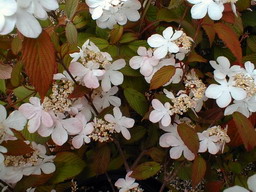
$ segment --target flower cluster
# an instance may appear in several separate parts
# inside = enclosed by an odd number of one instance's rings
[[[142,192],[145,191],[141,188],[140,188],[138,183],[136,183],[134,178],[130,177],[132,173],[132,171],[130,171],[126,174],[125,179],[121,178],[120,178],[115,182],[115,186],[119,189],[119,192]]]
[[[225,57],[222,56],[217,58],[217,62],[213,61],[209,62],[214,69],[214,80],[219,84],[211,84],[206,90],[205,95],[209,98],[216,99],[216,102],[219,107],[224,108],[226,107],[225,111],[225,115],[229,115],[236,111],[239,111],[247,117],[251,116],[251,113],[256,111],[256,78],[256,71],[254,68],[254,64],[248,61],[244,65],[245,67],[243,68],[237,65],[230,66],[229,60]],[[231,104],[233,98],[233,103]]]
[[[42,32],[42,28],[37,19],[44,20],[48,18],[47,12],[52,10],[56,10],[59,6],[57,0],[48,0],[44,1],[34,0],[1,0],[0,3],[0,17],[2,18],[0,22],[0,34],[3,35],[7,34],[13,31],[14,27],[16,26],[16,27],[24,36],[32,38],[37,38],[40,34]]]
[[[96,20],[97,25],[101,28],[107,28],[112,29],[115,24],[124,25],[126,24],[128,20],[134,22],[139,20],[140,16],[139,12],[138,11],[141,7],[140,1],[136,0],[86,0],[86,2],[89,7],[90,12],[93,20]]]

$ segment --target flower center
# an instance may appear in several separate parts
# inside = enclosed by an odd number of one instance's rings
[[[187,34],[183,32],[183,33],[177,40],[173,41],[177,46],[184,49],[188,51],[190,51],[192,45],[192,41],[193,41],[190,37],[186,35]]]
[[[94,120],[94,131],[88,136],[91,138],[95,141],[104,142],[112,141],[113,140],[112,135],[116,132],[114,128],[114,124],[112,123],[110,123],[102,119],[96,118]]]
[[[72,81],[66,80],[62,80],[59,82],[54,82],[51,95],[49,97],[45,97],[43,104],[43,108],[47,111],[53,110],[55,113],[58,112],[62,113],[70,110],[69,109],[69,108],[72,104],[72,100],[68,98],[71,93],[73,92],[74,88],[74,84]]]
[[[196,104],[195,102],[192,98],[185,94],[184,94],[180,95],[180,96],[173,99],[171,99],[171,100],[173,104],[171,111],[174,113],[182,115],[183,113],[188,111],[188,109],[193,108],[197,105]]]
[[[253,78],[242,73],[241,73],[234,75],[235,86],[243,89],[247,92],[247,96],[250,97],[256,94],[256,86],[254,82],[254,79]]]

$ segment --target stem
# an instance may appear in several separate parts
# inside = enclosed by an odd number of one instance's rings
[[[10,108],[21,102],[35,94],[36,94],[36,92],[32,92],[32,93],[17,101],[13,103],[12,103],[6,107],[6,109]],[[9,103],[9,102],[8,101],[8,103]]]
[[[122,158],[123,158],[125,168],[127,172],[131,170],[128,164],[124,153],[122,149],[118,140],[116,139],[114,139],[114,143],[116,144],[117,148],[120,153]]]
[[[113,192],[115,192],[115,188],[112,182],[110,177],[109,176],[107,172],[105,174],[109,183],[111,187]]]
[[[148,150],[143,150],[139,155],[131,167],[131,169],[134,169],[138,164],[141,159],[145,154],[147,151]]]
[[[143,13],[140,20],[141,20],[139,28],[139,32],[140,31],[144,22],[144,19],[148,10],[150,5],[152,1],[153,0],[148,0],[148,3],[147,1],[146,6],[144,10],[143,9]]]
[[[79,83],[78,83],[70,72],[69,70],[62,61],[63,60],[59,59],[59,62],[67,72],[76,85],[79,85]],[[99,114],[96,108],[89,97],[85,94],[84,95],[84,96],[92,107],[96,115],[98,115]]]
[[[147,30],[151,27],[161,21],[156,20],[158,21],[155,21],[151,23],[147,26],[140,32],[140,36]]]
[[[181,19],[180,18],[178,29],[182,28],[181,27],[181,24],[185,17],[189,8],[188,6],[186,7]]]

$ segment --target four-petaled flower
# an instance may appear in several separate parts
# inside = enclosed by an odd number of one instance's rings
[[[123,116],[119,108],[118,107],[114,107],[113,111],[113,115],[107,114],[104,117],[105,120],[109,122],[114,124],[114,128],[117,133],[121,132],[125,139],[129,140],[131,138],[130,131],[129,133],[128,128],[132,128],[133,127],[135,122],[134,119]]]
[[[130,177],[130,176],[132,173],[132,171],[129,171],[126,175],[125,179],[121,178],[120,178],[115,182],[115,186],[119,188],[119,192],[127,192],[132,189],[136,188],[140,185],[137,183],[136,183],[134,178]]]

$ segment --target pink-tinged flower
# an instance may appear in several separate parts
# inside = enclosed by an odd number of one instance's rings
[[[184,143],[180,137],[177,130],[177,126],[176,124],[170,125],[166,127],[161,127],[163,130],[167,132],[160,137],[159,144],[162,147],[167,148],[171,147],[170,151],[169,152],[171,158],[174,159],[178,159],[181,157],[182,153],[186,159],[190,161],[194,160],[195,156],[194,153],[192,153]]]
[[[123,82],[124,77],[122,73],[117,70],[119,70],[123,68],[126,64],[124,59],[118,59],[111,64],[111,63],[106,63],[104,66],[105,72],[102,78],[101,86],[103,91],[106,92],[110,90],[111,88],[111,84],[113,84],[115,86],[122,84]]]
[[[81,148],[81,146],[85,143],[90,143],[91,140],[90,137],[87,136],[92,133],[94,129],[93,124],[94,123],[88,123],[85,117],[82,113],[80,113],[75,117],[81,121],[83,128],[79,134],[75,136],[72,140],[72,145],[77,149]]]
[[[100,112],[104,109],[110,106],[111,105],[115,107],[120,107],[121,105],[121,99],[119,97],[115,96],[114,96],[118,91],[118,87],[114,86],[108,92],[104,92],[99,89],[94,91],[93,94],[93,103],[98,112]]]
[[[43,107],[40,102],[40,99],[36,97],[32,97],[29,99],[30,103],[27,103],[23,104],[19,107],[19,111],[29,120],[28,123],[28,131],[31,133],[33,133],[37,131],[41,125],[45,126],[46,127],[51,127],[53,124],[53,120],[50,114],[43,109]]]
[[[14,129],[18,131],[19,131],[23,130],[24,126],[25,126],[27,121],[25,117],[18,111],[13,111],[7,118],[7,112],[4,106],[0,105],[0,143],[4,142],[2,141],[12,140],[16,140],[16,137],[15,139],[14,134],[10,128]]]
[[[251,192],[249,191],[253,192],[256,192],[256,174],[253,174],[255,175],[250,176],[247,181],[248,189],[249,187],[250,191],[242,187],[236,185],[236,186],[231,187],[224,190],[223,192]]]
[[[232,99],[232,98],[236,100],[241,100],[245,99],[247,94],[245,90],[241,88],[232,86],[233,82],[231,78],[227,83],[227,80],[225,79],[221,80],[215,79],[219,84],[212,84],[206,89],[205,93],[206,97],[214,99],[216,99],[216,102],[219,107],[223,108],[229,105]]]
[[[5,148],[6,147],[0,146],[0,163],[1,165],[4,161],[4,155],[1,153],[6,153],[7,151],[7,149]],[[1,173],[1,169],[0,171]]]
[[[88,61],[86,65],[87,66],[85,66],[78,62],[72,62],[69,67],[69,69],[72,75],[76,77],[76,81],[77,80],[88,88],[95,88],[99,87],[99,77],[103,76],[105,72],[105,70],[103,70],[99,69],[99,64],[95,62],[91,61]]]
[[[54,122],[53,126],[49,127],[41,126],[38,130],[38,132],[41,136],[46,137],[50,136],[51,134],[51,137],[54,143],[60,146],[64,144],[68,139],[68,135],[75,135],[79,133],[82,129],[83,127],[81,121],[78,119],[73,117],[65,119],[65,117],[63,114],[59,114],[55,115],[56,114],[51,113],[51,117],[53,118]]]
[[[198,133],[197,132],[200,143],[199,150],[200,153],[205,152],[208,150],[210,154],[216,154],[220,151],[224,152],[223,151],[226,143],[230,142],[230,139],[226,132],[227,132],[227,129],[223,129],[219,126],[215,126],[210,128],[209,128],[201,133]]]
[[[130,59],[129,64],[130,65],[132,69],[139,69],[140,67],[140,73],[144,76],[150,76],[153,72],[154,66],[158,65],[159,61],[159,59],[155,58],[153,55],[153,51],[152,49],[148,49],[148,50],[144,47],[139,47],[137,51],[137,52],[139,56],[135,56]]]
[[[114,124],[114,129],[119,133],[120,131],[125,138],[125,139],[129,140],[131,138],[130,131],[129,133],[128,128],[132,128],[133,127],[135,122],[134,119],[123,116],[119,108],[118,107],[114,107],[113,111],[113,115],[107,114],[104,117],[105,120],[109,122]]]
[[[132,173],[132,171],[131,171],[127,173],[125,179],[121,178],[119,178],[115,183],[115,185],[118,189],[119,187],[119,192],[127,192],[133,189],[138,187],[139,185],[140,184],[136,183],[134,178],[130,177],[130,176]]]
[[[152,102],[152,106],[154,110],[150,113],[149,118],[150,121],[154,123],[160,122],[161,120],[161,124],[164,126],[169,126],[171,122],[171,115],[173,115],[172,111],[170,110],[171,108],[171,104],[168,102],[167,102],[163,105],[159,100],[155,99],[153,99]]]
[[[9,65],[5,65],[0,63],[0,79],[10,79],[11,77],[12,67]]]
[[[179,47],[173,41],[178,40],[176,39],[180,38],[183,33],[183,31],[173,31],[173,28],[171,27],[167,27],[163,32],[163,36],[158,34],[154,34],[149,37],[147,41],[150,46],[154,48],[156,48],[154,52],[154,56],[159,59],[161,59],[165,57],[168,53],[178,53],[179,51]]]

